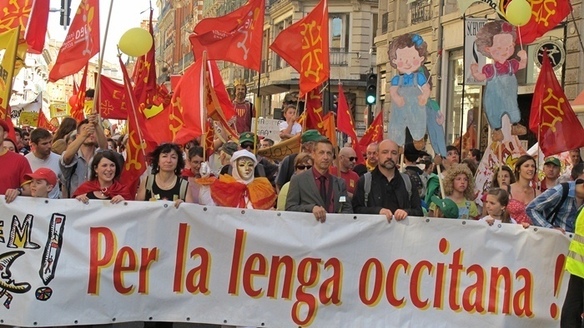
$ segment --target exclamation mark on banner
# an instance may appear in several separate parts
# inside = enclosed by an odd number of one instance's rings
[[[564,271],[565,258],[565,254],[560,254],[557,258],[554,273],[554,279],[553,283],[554,283],[553,289],[554,293],[554,297],[558,298],[558,295],[562,280]],[[552,318],[556,320],[559,319],[559,308],[556,303],[552,303],[550,307],[550,314]]]

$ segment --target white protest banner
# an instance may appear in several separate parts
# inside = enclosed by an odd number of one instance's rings
[[[259,136],[271,139],[277,144],[280,140],[279,134],[280,134],[279,128],[279,124],[282,120],[273,119],[260,117],[258,120],[258,129],[257,134]],[[255,122],[256,118],[254,117],[251,124],[252,128],[255,127]]]
[[[557,327],[568,276],[562,269],[569,238],[555,230],[529,228],[508,224],[489,226],[484,222],[413,217],[389,223],[381,216],[329,214],[325,223],[318,223],[310,213],[245,210],[183,204],[177,209],[169,202],[130,202],[113,205],[106,201],[92,201],[87,205],[75,200],[50,200],[20,197],[8,206],[0,196],[0,275],[0,319],[5,325],[34,326],[86,325],[139,321],[195,322],[260,327],[411,327],[434,326],[463,327]]]
[[[464,21],[465,25],[464,48],[464,54],[465,60],[464,64],[465,80],[465,85],[485,85],[487,81],[478,81],[473,77],[471,67],[472,64],[477,64],[480,69],[486,64],[486,57],[478,51],[476,43],[476,34],[489,20],[485,18],[465,18]]]

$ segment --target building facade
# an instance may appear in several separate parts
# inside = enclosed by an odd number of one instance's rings
[[[465,28],[471,28],[468,22],[473,18],[480,18],[489,20],[500,19],[496,13],[486,3],[478,2],[470,6],[464,14],[460,12],[456,1],[452,0],[379,0],[379,31],[374,43],[377,48],[377,57],[376,68],[379,78],[381,107],[384,111],[386,120],[390,118],[391,108],[389,98],[389,80],[398,72],[390,65],[387,52],[393,39],[406,33],[415,33],[421,35],[428,45],[429,56],[426,60],[426,66],[430,71],[433,88],[431,97],[437,100],[446,116],[445,123],[446,144],[453,144],[462,135],[472,136],[476,141],[474,148],[485,149],[489,143],[490,130],[483,109],[482,99],[484,91],[484,85],[471,85],[463,81],[465,69],[473,60],[472,56],[465,56],[464,48],[465,40]],[[584,74],[580,69],[584,59],[576,28],[581,31],[581,18],[582,10],[581,1],[572,1],[575,22],[570,15],[566,21],[530,44],[516,47],[516,51],[522,49],[527,51],[527,68],[517,73],[518,87],[518,102],[521,114],[521,124],[528,126],[530,107],[535,85],[539,72],[538,51],[545,44],[554,46],[558,52],[555,71],[559,81],[563,84],[567,98],[573,100],[584,87]],[[530,132],[525,136],[519,136],[524,148],[532,146],[536,141],[536,137]]]

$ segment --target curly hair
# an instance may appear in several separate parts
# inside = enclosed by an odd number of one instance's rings
[[[180,176],[182,171],[185,166],[185,161],[183,157],[182,152],[178,144],[170,143],[165,143],[160,145],[151,153],[150,158],[152,169],[152,174],[157,174],[160,169],[159,165],[160,155],[164,153],[165,154],[169,153],[174,150],[177,155],[177,165],[174,172],[177,176]]]
[[[465,174],[468,180],[468,184],[467,188],[464,192],[464,197],[468,200],[474,200],[474,190],[475,184],[473,176],[471,171],[466,164],[456,164],[446,171],[443,182],[444,190],[446,196],[452,195],[454,191],[454,181],[457,176],[461,174]]]
[[[388,52],[389,60],[390,65],[394,68],[397,68],[397,65],[393,61],[397,59],[397,50],[405,48],[409,48],[413,47],[417,50],[420,57],[424,57],[426,60],[428,56],[427,43],[423,40],[421,36],[417,34],[406,33],[398,37],[391,42]]]
[[[509,23],[505,21],[500,20],[496,20],[488,23],[483,26],[477,33],[475,42],[478,50],[481,54],[487,57],[491,58],[491,53],[485,48],[493,46],[493,39],[495,35],[504,34],[511,34],[514,44],[516,41],[517,35],[515,27]]]

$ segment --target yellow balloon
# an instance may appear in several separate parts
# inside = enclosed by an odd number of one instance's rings
[[[123,34],[120,40],[118,45],[120,50],[124,53],[130,56],[137,57],[141,56],[147,53],[151,48],[153,44],[153,39],[151,35],[147,30],[140,28],[131,28]]]
[[[505,17],[510,24],[517,26],[522,26],[528,23],[530,19],[532,14],[532,10],[531,5],[528,1],[524,0],[513,0],[506,6],[506,12]]]

